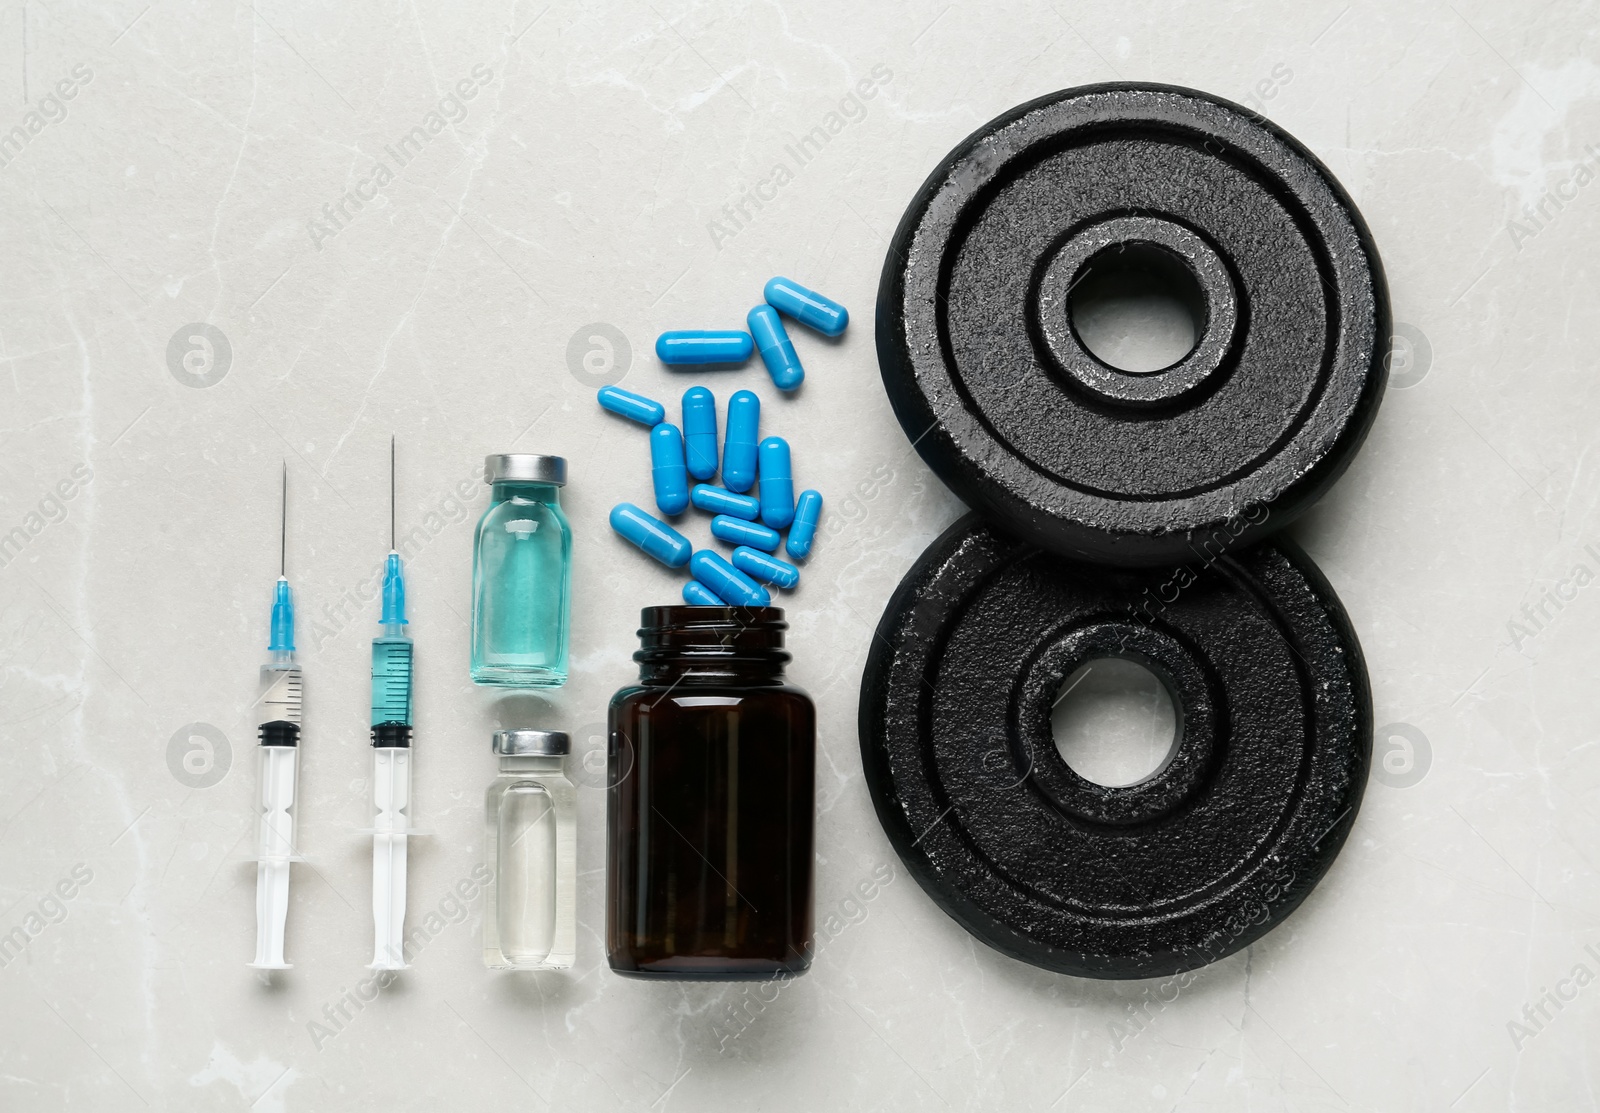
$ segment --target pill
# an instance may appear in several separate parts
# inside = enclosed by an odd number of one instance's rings
[[[761,520],[773,529],[784,529],[792,521],[794,513],[790,447],[783,438],[769,437],[760,442],[758,449],[759,463],[758,491]]]
[[[682,400],[682,428],[685,441],[687,469],[692,477],[702,480],[709,479],[716,474],[718,462],[716,399],[709,389],[697,386],[685,391]]]
[[[753,339],[749,333],[736,330],[681,330],[661,333],[656,342],[656,354],[663,363],[671,365],[699,365],[721,363],[739,363],[748,359],[753,349]]]
[[[751,309],[746,320],[750,333],[772,380],[780,390],[791,391],[799,387],[805,375],[799,358],[776,310],[769,305],[763,304]]]
[[[653,487],[656,504],[661,511],[669,516],[679,514],[687,507],[689,500],[688,478],[682,435],[676,426],[665,422],[653,428],[650,439]]]
[[[841,305],[786,278],[776,276],[765,285],[764,294],[766,301],[775,308],[805,325],[828,336],[837,336],[844,331],[848,323],[848,311]]]
[[[741,545],[732,553],[732,563],[735,569],[755,579],[785,589],[793,588],[799,583],[800,573],[798,567],[750,547]]]
[[[673,568],[681,567],[688,562],[693,547],[688,539],[672,527],[632,504],[624,502],[614,507],[609,514],[610,525],[620,535],[650,556]]]
[[[691,493],[692,502],[697,508],[713,514],[728,515],[753,521],[759,517],[759,503],[757,497],[734,493],[713,485],[696,484]]]
[[[796,500],[793,519],[788,532],[785,544],[786,551],[792,558],[805,559],[811,551],[822,506],[822,497],[818,491],[809,489],[800,494]]]
[[[684,584],[682,591],[683,598],[687,604],[698,606],[724,606],[723,600],[698,581],[691,579]]]
[[[764,607],[770,604],[770,595],[766,589],[714,552],[701,549],[692,555],[689,567],[693,576],[727,604],[735,606]]]
[[[760,408],[759,398],[751,391],[741,390],[734,393],[729,400],[722,462],[723,482],[730,490],[742,493],[749,490],[756,480]]]
[[[603,409],[648,426],[655,426],[665,419],[666,413],[664,405],[649,398],[609,385],[599,389],[597,397]]]
[[[719,515],[712,519],[711,533],[715,537],[730,544],[750,546],[770,552],[776,550],[780,541],[779,532],[754,522],[727,515]]]

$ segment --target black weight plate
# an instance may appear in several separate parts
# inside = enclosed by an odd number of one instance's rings
[[[1354,822],[1370,760],[1372,726],[1368,683],[1359,644],[1331,587],[1301,551],[1278,539],[1179,570],[1123,571],[1073,563],[1011,538],[969,515],[935,542],[902,581],[879,624],[863,679],[859,725],[866,779],[881,822],[906,866],[938,904],[982,941],[1022,961],[1082,977],[1125,978],[1165,975],[1212,962],[1249,944],[1294,910],[1328,869]],[[1163,679],[1177,708],[1178,741],[1167,763],[1147,780],[1125,787],[1096,786],[1069,769],[1052,740],[1050,715],[1062,683],[1081,663],[1104,657],[1135,659]]]
[[[1017,535],[1071,558],[1124,565],[1174,564],[1198,550],[1248,545],[1302,513],[1342,473],[1373,421],[1385,380],[1390,307],[1378,255],[1360,215],[1326,168],[1289,135],[1235,104],[1176,87],[1118,84],[1067,90],[1021,106],[978,130],[946,158],[913,198],[886,257],[878,294],[876,329],[881,373],[898,419],[930,467],[967,503]],[[1196,279],[1205,313],[1195,350],[1170,368],[1142,375],[1119,371],[1091,356],[1068,320],[1067,297],[1085,275],[1132,244],[1177,262]]]

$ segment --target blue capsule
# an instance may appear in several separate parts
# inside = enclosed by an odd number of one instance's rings
[[[749,333],[735,330],[680,330],[661,333],[656,342],[656,354],[662,362],[671,365],[697,365],[727,363],[742,363],[750,357],[755,342]]]
[[[759,461],[758,490],[762,522],[775,529],[783,529],[789,525],[794,515],[794,495],[789,444],[781,437],[769,437],[761,441],[758,449]]]
[[[804,371],[798,356],[777,312],[771,305],[763,304],[751,309],[747,317],[747,323],[755,344],[774,383],[780,390],[791,391],[799,387],[804,379]]]
[[[771,552],[776,550],[781,539],[777,531],[752,521],[725,515],[717,515],[712,521],[710,529],[713,536],[730,544],[749,546]]]
[[[597,395],[599,403],[606,410],[642,424],[653,427],[665,420],[666,412],[662,404],[647,397],[610,385],[600,388]]]
[[[662,512],[670,516],[681,513],[689,503],[688,474],[685,459],[683,438],[677,426],[665,422],[654,427],[650,437],[653,488],[656,504]]]
[[[682,596],[687,604],[697,606],[725,606],[723,600],[698,581],[691,579],[684,583],[682,590]]]
[[[786,552],[795,559],[805,559],[811,551],[822,507],[822,496],[813,488],[800,493],[796,501],[793,518],[785,544]]]
[[[622,537],[635,545],[648,555],[672,568],[678,568],[688,563],[693,547],[687,538],[670,526],[632,504],[624,502],[614,507],[609,514],[610,525]]]
[[[682,399],[682,427],[685,440],[687,468],[691,476],[700,480],[711,479],[716,473],[718,464],[717,421],[715,398],[712,392],[705,387],[695,386],[686,391]]]
[[[764,289],[765,300],[772,306],[803,324],[827,336],[838,336],[846,329],[849,317],[845,307],[786,278],[776,277],[768,281]]]
[[[696,484],[691,493],[692,502],[697,508],[713,514],[728,515],[753,521],[759,517],[759,502],[754,496],[735,494],[722,488],[706,484]]]
[[[722,465],[724,483],[730,490],[742,493],[749,490],[756,480],[760,409],[759,397],[747,390],[739,390],[730,397],[728,407]]]
[[[698,550],[692,556],[689,564],[692,575],[728,605],[755,607],[770,606],[770,595],[766,589],[714,552],[707,550]]]
[[[790,589],[798,585],[800,578],[799,569],[793,565],[747,546],[740,546],[733,551],[732,560],[734,568],[757,580],[785,589]]]

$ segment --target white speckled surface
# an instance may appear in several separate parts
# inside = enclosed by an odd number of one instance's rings
[[[1600,764],[1594,696],[1600,477],[1595,460],[1600,93],[1593,4],[909,4],[455,4],[55,5],[0,6],[0,532],[22,529],[0,572],[0,939],[24,937],[0,967],[0,1106],[7,1110],[258,1108],[1406,1110],[1592,1110],[1600,1006]],[[1425,339],[1346,479],[1295,531],[1341,592],[1368,654],[1379,724],[1404,724],[1432,755],[1375,777],[1344,855],[1291,921],[1172,996],[1161,984],[1080,982],[1010,962],[967,937],[900,870],[863,789],[853,718],[870,628],[904,568],[960,510],[910,450],[880,390],[869,323],[884,243],[916,185],[952,144],[1001,110],[1060,87],[1117,78],[1183,83],[1259,106],[1326,160],[1363,209],[1386,261],[1396,318]],[[648,495],[642,432],[600,412],[567,354],[606,322],[632,345],[624,386],[670,398],[682,388],[649,354],[658,329],[737,324],[776,272],[835,294],[857,313],[842,343],[799,337],[810,381],[787,402],[752,368],[724,381],[757,388],[840,527],[821,546],[791,607],[794,676],[820,704],[818,915],[859,908],[806,976],[767,1002],[738,987],[637,985],[611,976],[602,957],[603,797],[580,792],[580,962],[572,972],[523,979],[485,972],[478,957],[479,903],[451,896],[477,862],[493,725],[529,721],[573,730],[586,750],[610,692],[629,680],[638,607],[673,596],[677,581],[608,535],[606,509]],[[578,546],[573,683],[545,700],[498,701],[465,682],[471,520],[481,511],[480,457],[510,448],[566,454]],[[370,953],[365,670],[376,607],[356,597],[386,548],[385,453],[399,434],[401,530],[421,529],[409,576],[419,654],[417,810],[433,834],[413,855],[411,914],[432,936],[402,981],[331,1026]],[[277,560],[276,481],[284,457],[292,482],[289,548],[309,691],[301,837],[289,931],[294,970],[267,989],[245,969],[253,932],[251,703]],[[220,330],[232,357],[212,386],[169,368],[169,342],[193,322]],[[198,722],[219,731],[231,752],[196,789],[174,775]],[[788,149],[865,79],[875,92],[803,166]],[[842,903],[886,862],[898,877],[861,906]],[[358,187],[372,197],[333,222],[323,209]],[[418,125],[429,138],[413,155],[388,150]]]

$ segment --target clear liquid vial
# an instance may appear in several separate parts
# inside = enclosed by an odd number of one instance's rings
[[[557,687],[566,682],[568,666],[571,529],[559,502],[559,490],[566,480],[566,463],[561,457],[507,453],[486,458],[485,481],[492,487],[491,503],[477,526],[474,549],[471,678],[477,684],[517,688]]]
[[[575,957],[575,789],[564,773],[564,762],[571,746],[566,733],[531,730],[495,731],[492,747],[499,760],[499,773],[486,798],[486,854],[493,876],[487,887],[484,922],[484,963],[491,968],[533,970],[571,967]]]

